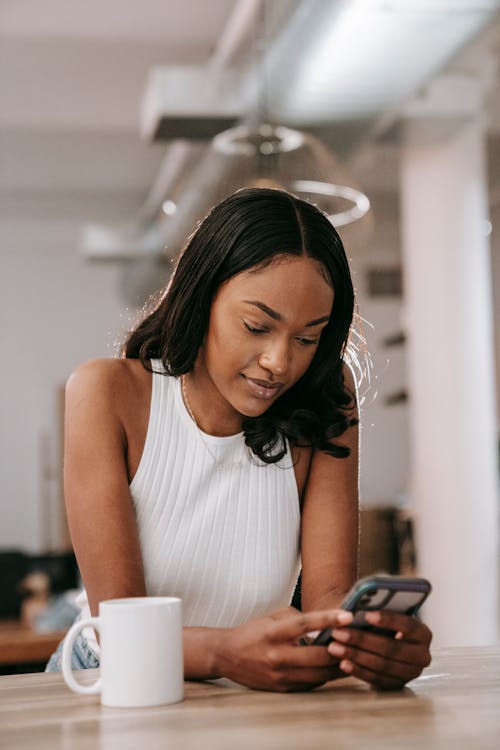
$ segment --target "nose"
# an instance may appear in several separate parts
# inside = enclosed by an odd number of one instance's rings
[[[267,370],[275,376],[280,377],[287,373],[290,365],[290,348],[288,342],[280,341],[273,341],[259,356],[258,361],[261,367]]]

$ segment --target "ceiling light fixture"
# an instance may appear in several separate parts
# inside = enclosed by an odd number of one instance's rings
[[[252,156],[260,153],[266,155],[293,151],[303,144],[304,138],[301,132],[281,126],[276,126],[266,123],[253,129],[244,125],[229,129],[216,135],[213,140],[214,148],[222,153],[231,154],[240,154]]]
[[[334,226],[344,226],[362,218],[370,210],[370,201],[347,174],[338,157],[317,138],[311,134],[270,122],[267,103],[267,74],[264,57],[266,42],[265,24],[266,0],[263,0],[256,36],[256,67],[258,71],[258,102],[250,122],[226,130],[213,137],[211,146],[214,157],[224,161],[217,173],[225,175],[220,182],[219,199],[242,187],[263,186],[286,190],[314,203],[326,213]]]
[[[340,198],[353,203],[352,207],[333,215],[329,215],[330,220],[337,226],[343,226],[361,218],[370,210],[370,202],[367,196],[358,189],[346,186],[312,180],[298,180],[293,183],[293,186],[298,192],[308,194],[312,196],[324,196]]]

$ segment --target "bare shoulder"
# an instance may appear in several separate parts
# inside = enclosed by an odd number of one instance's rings
[[[66,397],[73,400],[91,396],[97,400],[105,399],[109,404],[119,404],[123,398],[132,396],[143,387],[149,375],[147,371],[139,360],[110,358],[101,358],[89,360],[80,365],[69,377],[66,387]]]
[[[94,445],[107,441],[118,451],[125,452],[129,462],[127,468],[131,477],[142,450],[147,429],[151,389],[152,376],[139,360],[125,359],[94,359],[84,363],[76,369],[67,382],[65,398],[65,433],[67,446],[77,443],[80,447],[88,440]]]

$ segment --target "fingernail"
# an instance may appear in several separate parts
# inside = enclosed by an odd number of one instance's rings
[[[353,671],[353,667],[352,663],[346,660],[342,660],[339,665],[341,670],[347,673],[351,673]]]
[[[367,621],[372,624],[376,624],[380,622],[381,618],[381,616],[379,612],[366,612],[364,616]]]
[[[344,624],[348,624],[352,622],[353,618],[353,616],[351,612],[343,611],[338,614],[337,619],[339,623]]]
[[[333,643],[328,646],[328,649],[329,653],[335,656],[340,657],[344,656],[346,651],[345,647],[338,643]]]
[[[332,632],[332,636],[338,641],[346,642],[349,640],[350,634],[348,631],[335,629]]]
[[[319,635],[321,631],[320,630],[316,630],[314,631],[310,631],[306,633],[306,638],[313,640]]]

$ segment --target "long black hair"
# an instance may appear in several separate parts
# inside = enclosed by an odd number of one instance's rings
[[[208,327],[212,301],[221,284],[242,271],[267,266],[279,255],[309,256],[321,263],[327,280],[334,290],[334,301],[329,323],[323,330],[313,359],[306,373],[261,416],[244,418],[242,424],[247,446],[265,463],[277,462],[286,452],[285,437],[294,445],[315,447],[335,457],[348,457],[349,448],[330,442],[358,421],[352,417],[356,396],[344,383],[344,366],[354,309],[354,292],[347,259],[341,239],[329,220],[318,208],[284,191],[266,188],[245,188],[231,195],[213,208],[192,234],[178,259],[168,286],[128,336],[122,348],[122,356],[140,359],[146,369],[151,370],[150,359],[161,359],[168,375],[178,376],[191,371]]]

